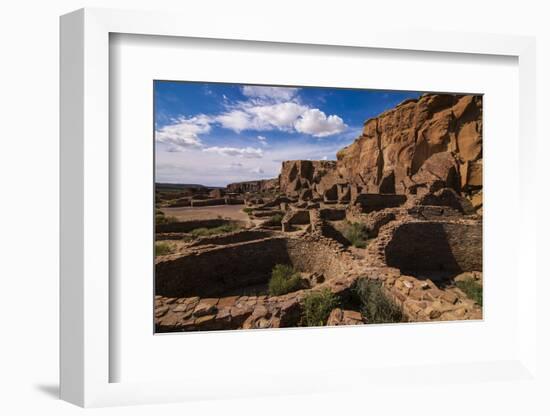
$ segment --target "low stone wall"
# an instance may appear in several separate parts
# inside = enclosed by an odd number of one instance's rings
[[[207,296],[220,296],[232,290],[252,285],[267,283],[276,264],[289,264],[302,272],[317,272],[323,274],[325,279],[329,280],[338,277],[348,270],[344,256],[336,243],[328,245],[318,238],[296,238],[273,237],[264,239],[234,244],[221,247],[191,250],[185,255],[164,256],[156,261],[156,294],[171,297]]]
[[[157,295],[155,299],[155,324],[157,332],[226,330],[231,329],[256,329],[294,327],[298,325],[302,314],[303,300],[309,290],[301,290],[279,296],[234,296],[201,298],[197,297],[190,297],[176,298]],[[319,287],[326,287],[342,299],[348,297],[358,276],[345,276],[340,279],[330,282],[320,284]],[[331,325],[352,323],[357,325],[364,322],[356,318],[351,322],[332,319]]]
[[[281,222],[282,224],[282,231],[286,232],[291,230],[292,225],[301,225],[310,224],[310,214],[309,210],[305,209],[292,209],[287,211],[283,218]]]
[[[241,205],[245,204],[245,203],[244,199],[238,198],[231,198],[227,197],[225,200],[227,205]]]
[[[196,220],[177,222],[162,224],[156,224],[156,232],[159,233],[184,232],[189,232],[194,229],[201,228],[212,228],[231,223],[232,221],[227,220],[223,219],[210,219],[206,220]]]
[[[257,240],[266,238],[271,236],[273,234],[269,231],[255,230],[244,230],[225,234],[206,237],[201,237],[189,244],[189,247],[193,247],[207,245],[225,245]]]
[[[333,221],[344,220],[346,217],[346,211],[344,208],[340,209],[334,208],[322,208],[324,209],[320,209],[320,215],[323,220]]]
[[[408,321],[419,322],[436,320],[440,321],[474,319],[482,319],[482,308],[470,299],[458,288],[451,286],[441,289],[436,286],[430,279],[417,279],[412,276],[401,275],[388,277],[384,280],[383,284],[387,294],[396,304],[400,306],[404,315]]]
[[[339,248],[334,245],[330,246],[321,241],[315,241],[315,239],[296,239],[287,239],[287,250],[291,264],[300,271],[307,272],[314,271],[323,274],[326,280],[335,279],[342,275],[348,270],[348,266],[342,257],[338,255]]]
[[[395,230],[385,249],[386,262],[388,266],[396,267],[402,270],[463,272],[462,271],[482,271],[482,227],[480,222],[438,222],[418,221],[400,224]]]
[[[191,205],[191,201],[190,198],[181,198],[168,204],[168,207],[186,207]]]
[[[219,205],[223,205],[227,204],[225,198],[216,198],[214,199],[194,200],[191,201],[191,206],[194,207],[213,206]]]
[[[425,220],[457,219],[462,217],[462,214],[458,211],[450,207],[442,206],[416,206],[407,210],[407,213],[412,217],[416,219]]]
[[[381,210],[387,208],[391,208],[398,207],[402,205],[407,201],[407,197],[405,195],[391,194],[368,194],[358,194],[354,202],[354,205],[358,206],[363,213],[368,213],[374,211]]]
[[[257,218],[270,217],[277,215],[284,215],[283,211],[279,210],[269,210],[257,209],[259,210],[254,210],[252,213],[253,216]]]
[[[156,294],[173,297],[194,296],[204,297],[221,295],[232,289],[267,282],[275,264],[289,264],[290,260],[286,248],[286,241],[282,238],[270,238],[268,239],[242,243],[200,251],[191,252],[185,255],[175,256],[166,256],[156,263],[155,273]]]

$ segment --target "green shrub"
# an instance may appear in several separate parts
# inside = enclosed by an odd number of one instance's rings
[[[381,283],[379,282],[366,279],[360,279],[355,286],[354,291],[360,303],[362,315],[366,318],[368,323],[390,323],[403,322],[404,318],[400,307],[385,295]]]
[[[483,290],[481,285],[473,279],[466,279],[468,280],[460,281],[456,282],[456,286],[461,290],[471,299],[475,301],[478,305],[483,306]]]
[[[242,211],[250,215],[254,210],[255,209],[250,207],[246,207],[242,209]]]
[[[155,209],[155,224],[164,224],[178,222],[178,218],[171,216],[166,216],[163,211],[159,209]]]
[[[271,217],[270,218],[268,222],[271,225],[281,225],[281,222],[283,218],[283,215],[281,214],[276,214]]]
[[[303,312],[302,323],[306,326],[321,326],[325,325],[332,310],[337,307],[339,303],[336,295],[331,292],[328,288],[325,288],[320,291],[314,291],[307,294],[302,302],[304,307]]]
[[[158,242],[156,243],[155,244],[155,256],[160,256],[170,254],[172,251],[172,247],[170,244],[163,242]]]
[[[217,227],[209,228],[202,227],[191,230],[190,233],[193,238],[216,235],[236,231],[240,229],[240,226],[234,223],[228,223],[230,224],[225,224]]]
[[[359,248],[365,248],[367,244],[368,235],[368,231],[367,227],[363,224],[359,223],[353,223],[347,222],[343,231],[343,236],[349,241],[352,246]]]
[[[269,284],[269,294],[272,296],[278,296],[300,289],[301,285],[301,275],[291,265],[277,264],[273,269]]]

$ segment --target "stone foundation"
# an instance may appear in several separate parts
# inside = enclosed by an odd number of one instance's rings
[[[362,194],[358,194],[354,201],[354,205],[359,208],[362,213],[368,213],[374,211],[381,210],[387,208],[391,208],[398,207],[406,203],[407,199],[406,195],[388,194],[370,194],[364,193]]]
[[[271,237],[258,240],[231,244],[219,247],[189,249],[187,253],[161,257],[156,260],[156,294],[168,297],[186,297],[197,296],[201,297],[222,296],[227,292],[254,285],[267,284],[275,264],[288,264],[302,272],[318,272],[328,280],[336,278],[344,273],[347,269],[339,248],[333,245],[328,245],[314,239],[300,238]]]
[[[466,222],[444,222],[426,221],[424,222],[408,222],[396,227],[392,237],[385,248],[386,265],[408,271],[441,271],[445,272],[482,271],[482,230],[481,223],[476,221]]]

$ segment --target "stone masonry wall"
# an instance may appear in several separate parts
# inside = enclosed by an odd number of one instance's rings
[[[388,266],[397,267],[403,270],[434,271],[447,271],[458,272],[465,271],[482,271],[482,230],[481,223],[477,222],[407,222],[397,227],[391,239],[385,247],[385,255]]]
[[[266,282],[274,265],[279,263],[286,264],[290,262],[286,247],[286,239],[278,238],[269,238],[262,240],[242,243],[200,251],[195,251],[183,256],[166,256],[156,262],[156,294],[164,296],[180,297],[185,296],[218,296],[231,289]]]

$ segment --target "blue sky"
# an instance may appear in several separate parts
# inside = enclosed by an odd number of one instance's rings
[[[336,160],[336,151],[353,142],[359,135],[364,121],[379,114],[406,99],[418,97],[421,93],[390,91],[303,87],[278,87],[232,84],[159,81],[154,82],[155,105],[155,119],[156,181],[172,183],[198,183],[211,186],[223,186],[232,182],[277,177],[283,160],[302,159],[321,159]]]

